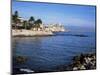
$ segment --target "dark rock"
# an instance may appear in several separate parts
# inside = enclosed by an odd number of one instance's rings
[[[85,37],[89,37],[87,35],[79,34],[75,35],[73,36]]]
[[[26,62],[27,60],[28,59],[24,56],[18,56],[15,58],[16,62],[21,64]]]
[[[72,69],[75,70],[85,70],[88,69],[86,70],[92,69],[96,69],[96,54],[94,53],[90,53],[88,54],[81,54],[78,56],[73,57]],[[69,67],[70,67],[70,66],[69,65]]]
[[[96,53],[89,53],[87,54],[81,54],[77,56],[74,56],[72,60],[74,61],[70,64],[62,65],[61,64],[58,68],[57,66],[58,71],[66,71],[79,70],[87,70],[96,69]]]

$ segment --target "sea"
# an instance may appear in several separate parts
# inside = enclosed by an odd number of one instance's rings
[[[65,32],[57,32],[52,36],[47,36],[25,37],[12,37],[12,48],[13,66],[12,65],[14,73],[19,73],[21,72],[16,72],[16,68],[23,69],[30,69],[34,71],[35,72],[50,72],[57,71],[58,67],[62,67],[60,66],[65,65],[72,63],[72,59],[73,57],[81,54],[82,53],[92,53],[96,52],[96,32],[95,28],[91,29],[93,28],[84,27],[68,26],[70,27],[65,27],[67,31]],[[17,56],[23,56],[27,58],[27,61],[23,62],[25,63],[20,64],[16,62],[14,57],[16,57]]]

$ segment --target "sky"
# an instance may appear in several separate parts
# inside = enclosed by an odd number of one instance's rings
[[[12,12],[13,14],[16,10],[17,11],[19,12],[19,16],[23,18],[28,20],[30,17],[31,16],[32,16],[36,19],[34,20],[41,19],[42,19],[43,23],[45,24],[60,23],[66,26],[79,26],[83,27],[81,26],[88,27],[95,27],[95,23],[96,19],[95,20],[96,9],[95,11],[96,7],[95,6],[81,5],[76,5],[66,4],[62,4],[46,3],[31,2],[27,2],[13,1],[12,4]]]

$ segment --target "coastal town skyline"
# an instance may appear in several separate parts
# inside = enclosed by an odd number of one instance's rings
[[[60,23],[65,25],[66,26],[70,25],[71,26],[78,26],[89,27],[93,27],[94,29],[95,25],[95,21],[96,7],[94,6],[88,6],[80,5],[76,5],[66,4],[68,5],[62,4],[57,4],[47,3],[29,2],[21,2],[13,1],[12,4],[13,8],[12,6],[12,12],[13,14],[16,10],[17,11],[19,12],[19,16],[20,16],[25,19],[28,20],[30,16],[32,16],[36,19],[40,18],[40,20],[41,18],[44,24],[53,23]]]

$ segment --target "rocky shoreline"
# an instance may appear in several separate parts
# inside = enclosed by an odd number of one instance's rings
[[[12,30],[12,36],[17,37],[17,36],[20,37],[26,37],[39,36],[52,36],[53,34],[53,32],[49,31],[38,31],[28,30],[22,29],[24,30]]]
[[[64,65],[63,67],[59,67],[59,71],[71,71],[84,70],[91,70],[96,69],[96,53],[90,53],[86,54],[81,54],[77,56],[74,56],[72,60],[72,63],[68,65]]]
[[[52,72],[68,71],[72,71],[83,70],[91,70],[96,69],[96,53],[89,53],[87,54],[81,54],[77,56],[74,56],[72,59],[72,63],[67,65],[68,64],[58,67],[57,68],[55,71]],[[27,69],[23,69],[23,70],[20,68],[13,68],[14,72],[14,74],[18,73],[16,74],[22,73],[20,74],[24,73],[40,73],[40,72],[43,73],[42,71],[37,72],[39,71],[34,71],[30,69],[28,69],[28,72],[27,71]],[[17,63],[22,64],[28,60],[27,57],[21,56],[17,56],[15,59]],[[31,72],[29,72],[29,71],[30,71]]]
[[[73,70],[83,70],[96,69],[96,53],[93,53],[89,54],[82,54],[79,56],[74,57],[73,59],[74,63],[72,64],[73,66]]]

